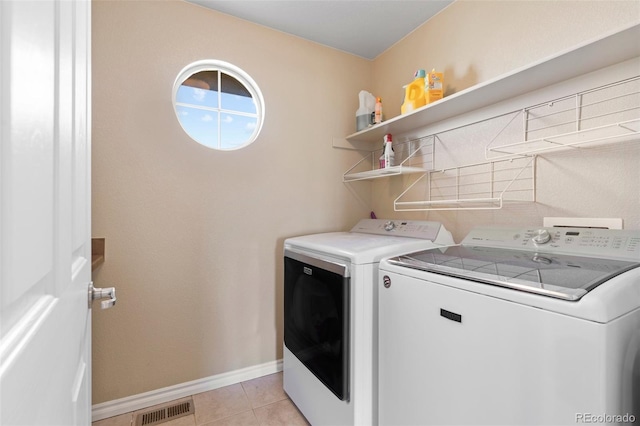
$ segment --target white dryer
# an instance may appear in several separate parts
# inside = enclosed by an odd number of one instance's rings
[[[378,264],[382,258],[453,243],[451,235],[440,223],[421,221],[392,221],[366,219],[361,221],[349,232],[337,232],[309,235],[287,239],[284,244],[284,390],[312,425],[377,425],[377,290]]]
[[[460,245],[430,249],[382,260],[379,270],[379,417],[381,425],[518,425],[624,424],[640,420],[640,231],[568,228],[524,229],[486,228],[472,231]]]

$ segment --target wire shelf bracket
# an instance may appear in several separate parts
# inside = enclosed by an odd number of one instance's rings
[[[451,210],[475,210],[498,209],[502,208],[504,202],[535,202],[535,176],[536,156],[531,156],[480,163],[440,170],[430,171],[419,178],[394,200],[394,211],[428,211]],[[418,188],[417,184],[427,178],[426,193],[422,199],[415,197],[414,188]],[[414,201],[407,200],[413,194]]]

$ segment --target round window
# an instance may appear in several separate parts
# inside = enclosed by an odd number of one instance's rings
[[[222,150],[235,150],[249,145],[257,138],[264,120],[264,100],[258,87],[251,77],[238,67],[222,61],[206,60],[193,63],[184,68],[177,77],[173,89],[173,103],[177,118],[185,132],[195,141],[210,148]]]

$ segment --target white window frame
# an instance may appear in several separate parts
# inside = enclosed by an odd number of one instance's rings
[[[182,69],[176,78],[173,86],[172,95],[172,102],[178,121],[185,132],[189,137],[202,145],[212,149],[227,151],[241,149],[249,145],[255,141],[261,130],[264,122],[265,112],[265,105],[263,96],[257,84],[250,75],[240,68],[230,63],[219,60],[210,59],[197,61],[188,65]],[[209,107],[198,105],[177,102],[177,94],[180,87],[188,78],[202,71],[218,71],[218,107]],[[180,106],[217,112],[218,127],[217,146],[213,146],[207,145],[193,138],[184,127],[180,119],[177,107]],[[222,72],[234,78],[243,84],[252,97],[256,106],[256,113],[250,113],[234,110],[229,110],[221,108],[221,98],[222,94],[221,77]],[[251,117],[255,117],[257,122],[252,134],[245,143],[231,147],[223,147],[221,133],[222,129],[221,122],[221,117],[223,113],[227,113]]]

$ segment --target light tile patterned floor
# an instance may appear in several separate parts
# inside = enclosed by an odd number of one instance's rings
[[[195,414],[179,418],[168,422],[162,423],[158,426],[283,426],[308,426],[309,424],[284,392],[282,386],[282,372],[202,393],[193,395]],[[150,406],[148,409],[133,412],[94,422],[92,426],[128,426],[135,425],[136,415],[140,412],[155,408]],[[178,403],[184,399],[173,401]]]

